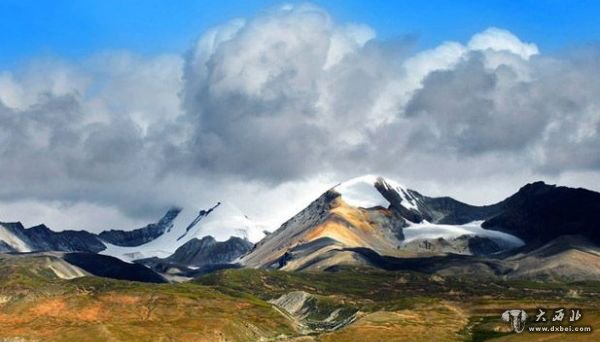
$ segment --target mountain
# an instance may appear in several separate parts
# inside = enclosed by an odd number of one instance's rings
[[[109,340],[254,341],[287,341],[416,340],[436,339],[451,341],[501,339],[530,335],[513,333],[500,316],[507,308],[522,308],[532,318],[540,307],[578,308],[584,313],[579,325],[592,327],[594,331],[581,334],[581,340],[597,340],[600,269],[600,248],[595,236],[597,193],[536,183],[527,185],[504,201],[488,206],[473,206],[447,197],[433,198],[382,177],[365,176],[345,182],[328,190],[276,230],[255,245],[251,243],[262,235],[241,212],[229,203],[217,203],[206,210],[171,209],[157,222],[129,232],[114,230],[99,234],[69,231],[55,232],[42,225],[28,229],[17,223],[0,224],[0,331],[0,340],[19,341]],[[549,319],[547,323],[528,322],[528,327],[550,327],[556,324]],[[64,252],[34,250],[60,247]],[[118,258],[101,253],[114,253]]]
[[[120,246],[104,242],[107,248],[99,253],[116,257],[122,260],[131,261],[152,258],[158,258],[162,259],[170,257],[179,249],[191,241],[209,236],[219,241],[224,241],[235,235],[243,239],[256,239],[264,234],[236,207],[229,203],[219,202],[211,208],[197,212],[186,210],[181,211],[171,223],[169,227],[164,233],[152,240],[137,246]]]
[[[201,239],[193,239],[188,242],[179,248],[170,256],[166,260],[170,262],[188,265],[195,267],[199,267],[211,264],[223,264],[232,262],[249,251],[253,247],[252,243],[245,239],[234,237],[222,242],[217,241],[211,236],[207,236]]]
[[[56,252],[38,253],[0,253],[0,340],[57,342],[72,341],[304,341],[482,341],[491,338],[498,340],[547,338],[557,336],[554,340],[595,341],[600,336],[598,282],[571,282],[517,281],[509,279],[482,279],[477,273],[472,277],[450,276],[420,272],[389,272],[355,269],[340,269],[336,272],[287,272],[250,269],[223,270],[202,276],[184,284],[178,283],[155,285],[97,277],[82,269],[68,263]],[[514,334],[500,316],[508,308],[523,308],[531,318],[536,316],[539,307],[558,308],[566,308],[564,324],[568,324],[569,308],[577,308],[584,315],[577,325],[591,327],[593,331],[579,334]],[[529,327],[549,327],[558,324],[552,321],[550,312],[546,323],[527,322]]]
[[[273,232],[265,235],[242,212],[229,202],[218,202],[209,208],[197,211],[178,208],[169,209],[158,222],[133,230],[110,230],[95,234],[84,231],[53,231],[44,225],[28,228],[19,223],[0,223],[0,252],[20,253],[46,251],[63,251],[90,261],[86,264],[103,268],[103,259],[90,257],[96,254],[113,257],[130,264],[146,267],[172,280],[183,280],[219,269],[240,267],[277,269],[289,271],[308,270],[335,270],[349,266],[396,270],[407,270],[444,274],[466,274],[491,277],[560,278],[584,279],[583,269],[576,266],[578,261],[598,265],[596,248],[600,243],[600,230],[596,229],[597,214],[600,210],[600,194],[588,190],[554,186],[539,182],[526,185],[513,195],[495,204],[484,206],[475,206],[447,197],[429,197],[389,179],[368,175],[342,182],[328,190]],[[549,254],[541,250],[559,251]],[[85,271],[96,275],[93,269]],[[579,236],[575,240],[566,236]]]
[[[96,276],[115,279],[135,281],[155,283],[166,283],[167,281],[164,277],[142,265],[127,263],[119,259],[104,255],[92,253],[86,253],[79,252],[75,253],[66,253],[62,258],[67,262],[87,272]]]
[[[484,206],[476,206],[467,204],[456,200],[450,197],[429,197],[413,192],[420,206],[420,210],[424,215],[424,219],[430,222],[434,222],[439,224],[460,225],[476,221],[481,221],[493,216],[501,212],[503,208],[503,203]]]
[[[259,240],[264,234],[255,225],[232,204],[218,202],[212,207],[198,211],[178,208],[169,209],[160,220],[141,228],[127,231],[123,230],[110,230],[95,234],[89,232],[68,230],[56,232],[43,225],[27,228],[20,223],[0,223],[0,252],[16,252],[20,253],[49,251],[72,252],[79,257],[88,261],[86,265],[99,268],[96,272],[92,269],[90,273],[104,275],[102,269],[115,264],[110,256],[130,264],[136,261],[138,267],[145,265],[160,272],[177,269],[184,275],[200,273],[199,269],[208,270],[235,266],[230,264],[249,251],[253,245],[248,239]],[[92,258],[96,253],[101,256]],[[69,257],[71,261],[75,261],[74,257]],[[110,259],[102,259],[103,255]],[[156,279],[149,275],[148,279]],[[143,271],[132,269],[137,272]]]
[[[443,238],[417,239],[404,242],[401,248],[406,251],[410,251],[418,255],[428,254],[435,255],[451,253],[458,254],[479,256],[493,254],[507,249],[505,245],[500,244],[498,240],[491,239],[487,237],[466,235],[462,235],[455,238]]]
[[[474,279],[505,279],[547,281],[569,281],[600,280],[600,247],[583,236],[577,235],[564,235],[538,247],[525,246],[509,252],[477,256],[453,254],[429,256],[397,257],[379,255],[373,251],[365,248],[346,249],[360,256],[364,261],[364,265],[390,271],[410,271],[435,274],[446,277],[464,276]]]
[[[159,258],[155,257],[136,260],[136,262],[145,265],[158,272],[165,274],[187,277],[192,276],[197,276],[204,273],[218,269],[236,267],[236,263],[237,259],[249,252],[254,244],[246,239],[232,236],[227,241],[217,241],[211,236],[206,236],[200,239],[196,238],[191,239],[176,250],[173,254],[166,258]]]
[[[535,182],[522,187],[516,194],[508,198],[499,204],[502,211],[485,221],[482,226],[487,229],[497,230],[517,236],[528,243],[545,243],[563,235],[581,235],[596,243],[600,243],[600,230],[598,226],[600,207],[600,193],[578,188],[577,189],[546,184],[542,182]]]
[[[181,208],[173,208],[168,210],[166,214],[156,223],[152,223],[142,228],[127,231],[123,230],[110,230],[101,232],[98,236],[101,240],[118,246],[129,247],[138,246],[153,240],[155,239],[164,233],[169,229],[173,227],[174,221],[182,210]]]
[[[519,253],[504,259],[505,263],[512,269],[507,275],[508,278],[519,279],[550,280],[567,280],[572,281],[595,280],[600,280],[600,247],[589,239],[580,235],[563,235],[539,247],[527,252]]]
[[[469,254],[476,250],[476,254],[514,248],[524,244],[519,238],[503,232],[483,229],[480,224],[485,219],[502,211],[502,205],[482,206],[472,206],[447,197],[439,198],[428,197],[385,178],[368,175],[356,178],[340,184],[327,191],[303,210],[257,244],[253,251],[242,259],[242,263],[249,267],[294,269],[320,268],[337,264],[367,264],[364,256],[348,248],[364,248],[381,255],[400,257],[420,252],[406,245],[427,244],[429,240],[443,239],[448,245],[459,244],[473,247],[473,251],[469,248],[458,247],[450,248],[454,251],[461,250]]]
[[[20,222],[15,223],[0,223],[0,239],[3,243],[0,246],[0,250],[16,252],[47,251],[82,251],[96,253],[106,248],[99,238],[95,234],[85,231],[68,231],[56,232],[51,230],[45,225],[40,225],[26,229]]]
[[[600,230],[596,229],[597,216],[600,211],[600,194],[588,190],[554,186],[539,182],[526,185],[512,196],[495,204],[484,206],[473,206],[448,197],[429,197],[390,180],[374,176],[362,176],[337,185],[323,194],[304,209],[258,243],[252,251],[240,260],[244,266],[254,268],[273,268],[285,270],[329,270],[344,266],[373,267],[387,269],[408,269],[434,272],[452,270],[469,273],[477,270],[493,276],[524,276],[528,274],[543,277],[545,272],[524,271],[540,264],[533,261],[520,263],[508,258],[520,251],[530,253],[567,235],[578,235],[592,245],[600,243]],[[567,255],[599,264],[594,254],[582,254],[581,249],[569,243],[566,254],[554,257],[553,265]],[[536,260],[533,254],[528,254],[528,260]],[[521,264],[530,266],[516,270]]]

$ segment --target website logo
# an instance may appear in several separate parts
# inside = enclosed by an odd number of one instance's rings
[[[515,310],[507,310],[502,313],[501,317],[503,321],[508,322],[511,326],[512,330],[517,333],[522,333],[525,328],[525,322],[528,316],[524,310],[513,309]]]

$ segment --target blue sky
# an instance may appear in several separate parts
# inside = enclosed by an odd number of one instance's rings
[[[119,1],[115,0],[63,0],[47,1],[25,0],[0,0],[0,69],[9,69],[30,58],[42,55],[53,55],[68,59],[77,59],[104,50],[126,49],[142,54],[154,54],[162,52],[183,52],[206,28],[236,17],[248,17],[282,2],[267,0],[174,1],[142,0]],[[491,26],[508,29],[524,40],[534,42],[545,52],[553,52],[568,46],[599,41],[600,27],[597,22],[600,5],[598,1],[571,1],[557,0],[535,1],[388,1],[330,0],[313,2],[329,11],[338,21],[364,23],[374,28],[382,39],[408,35],[416,37],[420,48],[434,46],[445,40],[465,41],[473,34]]]

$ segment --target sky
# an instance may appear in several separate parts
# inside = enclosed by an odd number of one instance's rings
[[[158,219],[170,205],[204,209],[219,201],[231,202],[265,229],[272,230],[328,188],[347,179],[364,174],[383,175],[430,196],[448,195],[473,204],[493,203],[517,191],[519,187],[534,180],[600,190],[600,27],[596,24],[600,3],[589,1],[318,1],[307,3],[268,1],[55,1],[51,2],[2,0],[0,4],[0,180],[0,221],[23,221],[27,226],[44,222],[54,229],[87,229],[134,228]]]
[[[0,40],[2,44],[0,67],[14,67],[36,55],[53,54],[73,60],[92,55],[99,51],[124,49],[138,54],[181,53],[206,29],[235,18],[254,16],[283,2],[267,0],[233,0],[211,1],[183,0],[177,2],[160,0],[131,0],[127,1],[107,0],[58,0],[50,2],[31,0],[1,0],[0,5]],[[538,0],[477,2],[473,1],[388,1],[330,0],[313,2],[324,9],[341,22],[366,23],[375,30],[380,38],[387,39],[409,35],[417,38],[420,48],[432,47],[446,40],[464,41],[473,34],[491,26],[506,28],[524,40],[533,41],[544,51],[553,51],[574,44],[584,44],[600,37],[600,26],[596,24],[600,6],[597,1]]]

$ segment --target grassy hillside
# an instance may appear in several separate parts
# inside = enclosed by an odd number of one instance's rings
[[[43,267],[44,260],[33,258],[0,259],[0,341],[114,341],[250,341],[269,340],[281,335],[294,335],[293,327],[286,318],[271,308],[271,305],[251,295],[244,298],[231,296],[208,287],[195,284],[154,284],[120,281],[94,277],[85,277],[69,280],[60,279],[50,270]]]
[[[183,284],[152,284],[113,280],[88,276],[68,280],[60,278],[48,265],[48,257],[29,256],[16,258],[0,257],[0,341],[297,341],[513,341],[550,340],[555,341],[588,341],[600,338],[600,282],[557,283],[487,281],[435,276],[412,272],[378,272],[355,269],[345,269],[335,273],[299,273],[253,270],[223,270]],[[500,319],[500,313],[507,309],[528,309],[531,317],[537,307],[575,307],[583,309],[584,319],[577,324],[591,324],[596,332],[583,334],[512,334]],[[277,299],[278,306],[270,303]]]

